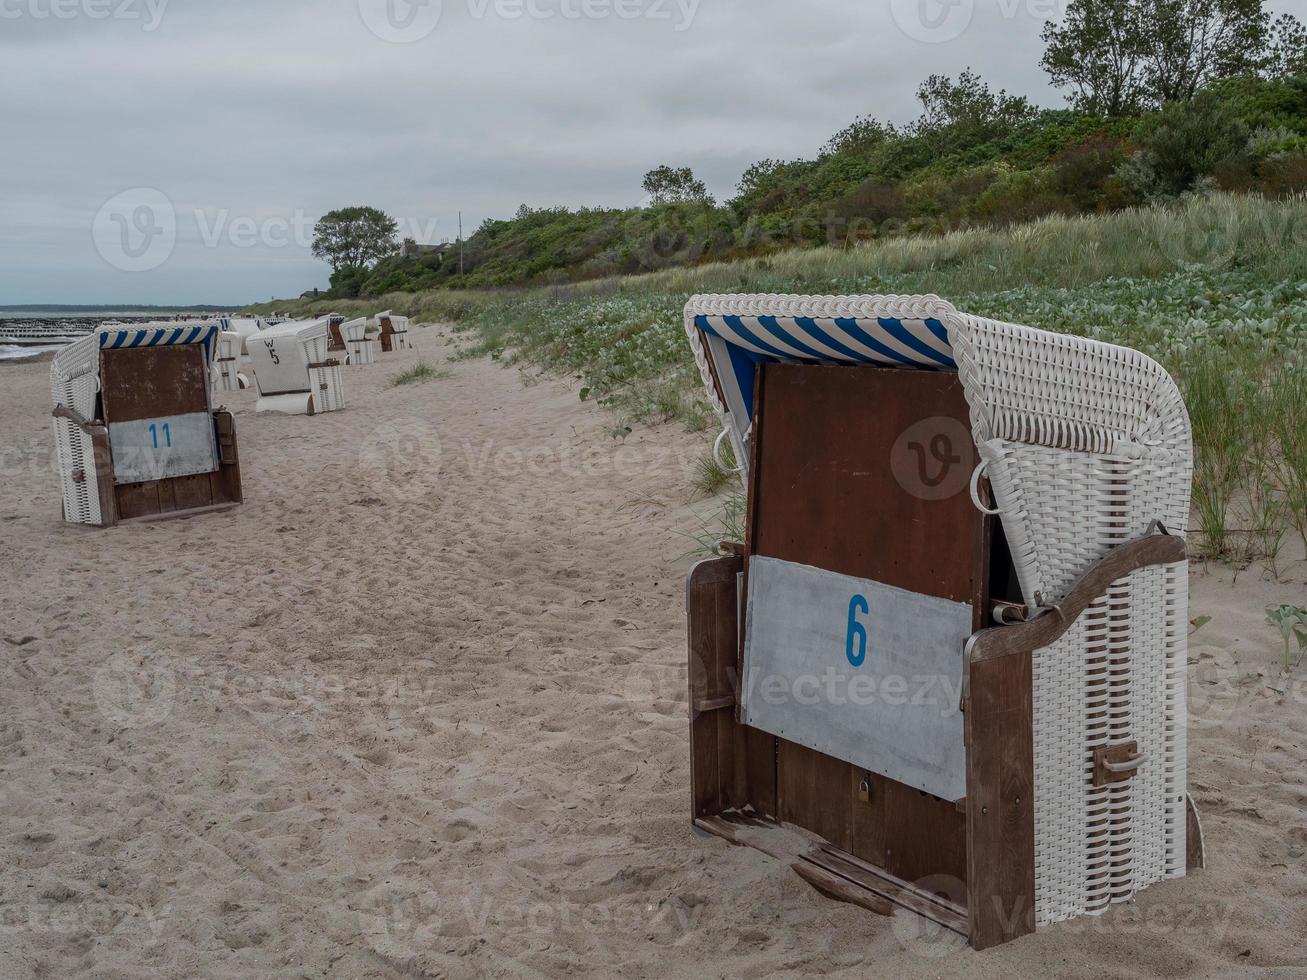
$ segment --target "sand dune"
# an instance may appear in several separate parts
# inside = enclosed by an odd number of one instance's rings
[[[419,356],[441,362],[451,350],[438,328],[414,331],[419,350],[347,372],[347,411],[313,419],[254,414],[252,392],[225,396],[237,413],[247,504],[230,514],[100,531],[62,525],[50,458],[48,364],[0,365],[0,977],[474,977],[826,975],[918,977],[1307,976],[1307,685],[1276,680],[1277,636],[1261,622],[1266,604],[1307,597],[1301,561],[1278,583],[1259,573],[1195,569],[1193,613],[1214,618],[1195,638],[1191,782],[1206,819],[1210,870],[1157,888],[1103,918],[1068,924],[983,955],[930,941],[910,918],[889,920],[826,900],[767,856],[696,835],[689,826],[683,582],[694,530],[712,502],[690,503],[688,465],[706,443],[672,428],[638,430],[622,443],[606,434],[615,421],[558,381],[532,383],[487,361],[451,362],[446,379],[392,389],[386,379]]]

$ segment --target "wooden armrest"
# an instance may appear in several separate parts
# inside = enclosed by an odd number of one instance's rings
[[[59,405],[54,408],[52,414],[55,417],[64,418],[71,421],[80,428],[88,432],[99,424],[82,415],[73,409],[66,406]]]
[[[974,663],[1047,647],[1061,638],[1092,603],[1103,595],[1113,583],[1138,569],[1155,565],[1176,563],[1187,559],[1185,538],[1168,534],[1154,534],[1120,545],[1092,567],[1075,585],[1061,603],[1028,622],[984,630],[974,635],[967,644],[967,662]]]

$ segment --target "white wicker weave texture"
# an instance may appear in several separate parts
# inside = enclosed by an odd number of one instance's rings
[[[98,525],[102,519],[97,472],[91,438],[72,420],[57,417],[52,419],[65,519],[72,523]],[[88,420],[95,419],[96,399],[99,388],[98,374],[99,352],[97,336],[91,335],[59,351],[50,366],[53,405],[69,408]]]
[[[1192,471],[1191,428],[1177,387],[1161,367],[1137,351],[961,314],[949,327],[980,453],[987,469],[1025,599],[1032,607],[1058,603],[1078,578],[1115,546],[1148,533],[1154,521],[1181,532],[1188,522]],[[1104,910],[1164,877],[1184,875],[1185,865],[1187,565],[1140,569],[1111,587],[1057,644],[1034,654],[1036,913],[1038,925]],[[1147,760],[1133,780],[1104,787],[1093,787],[1095,749],[1135,742]]]

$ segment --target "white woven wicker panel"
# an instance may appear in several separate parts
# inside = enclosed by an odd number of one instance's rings
[[[53,428],[65,518],[68,522],[98,525],[102,519],[93,446],[90,438],[73,420],[54,418]],[[96,415],[96,398],[99,389],[98,376],[99,350],[96,336],[89,336],[61,350],[54,358],[51,368],[51,390],[53,405],[66,407],[93,421]],[[84,478],[79,482],[73,476],[80,472]]]
[[[1081,915],[1085,907],[1085,872],[1088,862],[1086,771],[1092,764],[1092,754],[1080,736],[1085,726],[1085,672],[1084,661],[1086,617],[1081,617],[1057,643],[1036,653],[1033,659],[1034,714],[1033,719],[1036,898],[1037,927]]]
[[[240,390],[239,369],[239,359],[243,342],[240,334],[228,331],[220,334],[217,343],[217,359],[214,366],[217,379],[215,389],[228,392]]]
[[[396,316],[391,318],[392,326],[395,332],[393,339],[394,349],[397,351],[405,351],[411,349],[408,335],[410,327],[410,322],[409,318]]]
[[[1170,529],[1183,528],[1187,522],[1189,501],[1187,488],[1178,488],[1175,473],[1182,471],[1168,451],[1143,452],[1141,447],[1127,447],[1127,453],[1099,454],[992,439],[978,446],[999,509],[1025,601],[1032,606],[1058,603],[1084,573],[1114,547],[1148,533],[1154,521],[1161,521]]]
[[[1138,351],[1080,337],[1053,333],[960,313],[949,329],[960,374],[971,402],[977,441],[999,438],[1099,453],[1113,453],[1121,440],[1188,452],[1189,423],[1179,391],[1165,369]]]
[[[366,366],[375,364],[377,359],[376,350],[376,342],[368,339],[357,341],[347,341],[347,348],[350,366]]]
[[[1183,686],[1186,666],[1187,564],[1144,568],[1113,584],[1106,595],[1088,609],[1056,644],[1036,652],[1033,661],[1036,888],[1036,918],[1038,927],[1085,914],[1098,914],[1163,878],[1185,874],[1185,698]],[[1133,780],[1111,786],[1093,787],[1094,750],[1135,741],[1147,760]]]
[[[320,414],[342,410],[345,406],[343,375],[340,365],[331,367],[313,368],[308,372],[315,413]]]

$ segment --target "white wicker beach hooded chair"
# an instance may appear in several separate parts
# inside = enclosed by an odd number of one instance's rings
[[[259,396],[257,411],[273,411],[289,414],[313,415],[341,410],[345,407],[341,362],[328,356],[329,331],[327,319],[314,321],[289,322],[261,331],[248,341]]]
[[[248,345],[251,338],[270,325],[269,321],[262,318],[229,318],[223,329],[238,334],[241,339],[240,355],[248,356],[249,352]]]
[[[403,351],[410,349],[410,345],[408,337],[410,322],[409,318],[395,315],[390,311],[386,311],[376,314],[374,319],[379,331],[382,352]]]
[[[240,372],[241,351],[245,339],[240,334],[229,330],[225,330],[219,334],[217,342],[217,356],[214,366],[215,389],[226,392],[238,391],[249,387],[249,382],[246,376]]]
[[[53,427],[65,520],[72,523],[102,525],[113,523],[119,515],[111,513],[114,485],[130,481],[125,471],[130,468],[158,470],[139,479],[166,479],[217,467],[222,445],[213,432],[212,381],[220,331],[216,321],[156,322],[136,324],[107,323],[55,354],[51,367],[51,386],[54,409]],[[178,446],[175,452],[157,458],[136,452],[122,440],[130,438],[142,423],[117,423],[118,415],[107,419],[101,397],[103,360],[124,351],[195,346],[203,351],[204,394],[200,400],[207,408],[195,418],[165,418],[181,437],[184,426],[198,434],[194,441],[202,451],[195,455]],[[97,461],[95,440],[98,432],[105,457]]]
[[[1190,515],[1192,455],[1190,421],[1175,382],[1156,362],[1135,350],[962,313],[937,296],[840,296],[725,295],[692,297],[685,311],[685,329],[710,400],[745,478],[749,464],[756,366],[763,361],[956,371],[964,388],[982,468],[971,484],[976,506],[987,508],[978,491],[986,474],[1027,606],[1052,616],[1079,578],[1119,546],[1148,535],[1158,526],[1183,535]],[[1054,644],[1033,654],[1035,926],[1104,911],[1157,881],[1186,874],[1187,565],[1184,561],[1141,568],[1112,584]],[[1131,781],[1094,786],[1095,750],[1134,741],[1145,762]]]
[[[340,328],[345,342],[348,354],[348,363],[352,366],[368,366],[376,363],[376,341],[367,336],[368,319],[364,317],[345,322]]]

